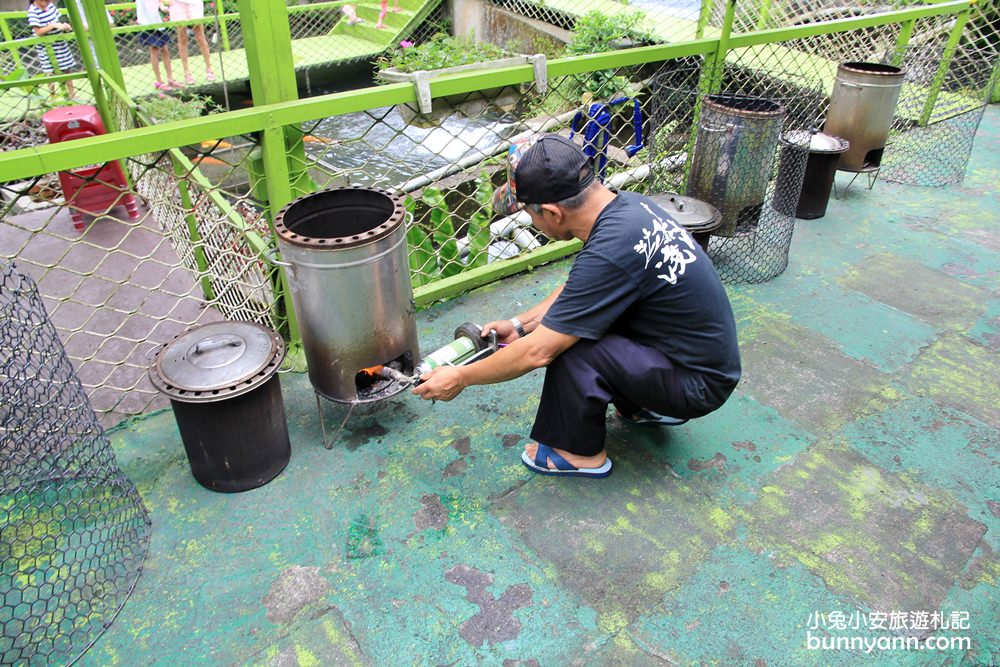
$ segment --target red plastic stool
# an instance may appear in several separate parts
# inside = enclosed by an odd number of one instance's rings
[[[80,231],[84,229],[83,213],[97,215],[104,214],[117,205],[124,204],[131,219],[138,218],[138,209],[133,195],[129,189],[120,161],[112,161],[102,165],[84,167],[71,171],[58,172],[65,200],[70,207],[70,213],[76,230]],[[106,130],[95,106],[80,105],[52,109],[43,115],[42,120],[50,142],[55,143],[105,134]]]

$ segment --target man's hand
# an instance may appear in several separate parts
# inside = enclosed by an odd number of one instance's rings
[[[466,386],[462,381],[460,368],[451,366],[441,366],[421,376],[422,383],[413,389],[412,393],[424,399],[449,401],[456,397]]]
[[[491,330],[497,331],[497,339],[499,343],[508,344],[520,337],[515,330],[511,320],[500,320],[486,323],[482,328],[482,337],[487,338]]]

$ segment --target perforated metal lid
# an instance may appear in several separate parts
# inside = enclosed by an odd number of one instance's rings
[[[285,349],[283,340],[274,331],[253,322],[227,322],[207,324],[190,329],[176,337],[162,348],[149,372],[151,383],[171,398],[185,402],[204,402],[220,400],[246,393],[267,381],[277,371],[284,356]]]
[[[713,206],[701,200],[673,193],[650,194],[651,199],[668,213],[672,218],[689,231],[708,231],[719,226],[722,221],[721,213]]]

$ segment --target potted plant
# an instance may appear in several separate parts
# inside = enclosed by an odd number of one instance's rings
[[[419,45],[404,41],[399,48],[378,60],[377,78],[385,83],[411,82],[417,87],[418,111],[403,104],[399,110],[407,122],[433,122],[453,113],[456,107],[461,108],[466,101],[466,97],[431,99],[428,83],[430,79],[446,74],[476,69],[507,67],[531,62],[535,65],[536,79],[544,89],[545,71],[545,55],[528,56],[514,54],[492,43],[457,39],[441,31],[426,42]],[[504,101],[494,99],[499,90],[482,91],[482,96],[498,106],[504,106]],[[476,101],[477,107],[481,107],[481,102]],[[477,108],[469,115],[476,115]]]
[[[655,43],[654,39],[642,26],[646,20],[645,14],[640,11],[610,15],[594,9],[581,17],[575,22],[571,41],[567,44],[566,52],[568,56],[607,52],[622,48]],[[609,71],[597,71],[574,78],[577,95],[585,103],[594,100],[609,100],[622,95],[630,95],[636,92],[628,78]]]

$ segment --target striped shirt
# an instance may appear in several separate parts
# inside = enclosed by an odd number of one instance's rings
[[[54,3],[50,2],[45,9],[39,9],[33,2],[29,7],[27,13],[28,25],[32,28],[43,28],[52,24],[61,23],[59,12]],[[51,44],[55,56],[58,69],[63,72],[70,71],[76,68],[76,62],[66,42],[60,41]],[[53,66],[46,45],[36,45],[36,51],[41,68],[48,73],[53,73]]]

